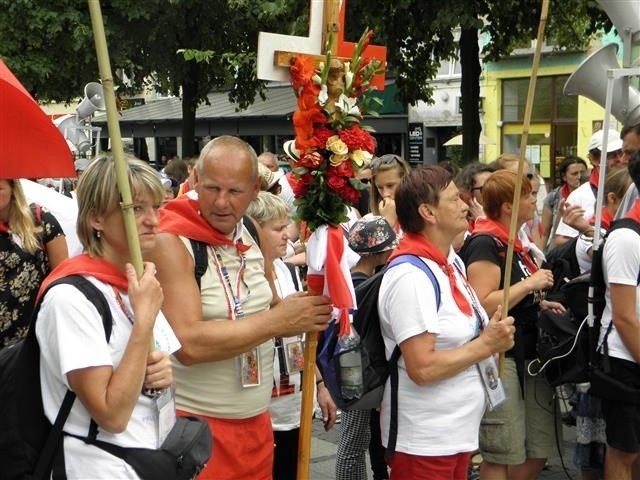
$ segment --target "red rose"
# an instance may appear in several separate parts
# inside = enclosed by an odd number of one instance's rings
[[[309,173],[306,173],[299,177],[294,174],[287,176],[288,181],[294,194],[295,198],[299,198],[304,197],[308,190],[309,186],[313,180],[313,176]]]
[[[346,178],[338,175],[331,175],[328,171],[327,179],[327,183],[330,188],[340,194],[340,191],[344,188],[347,183]]]
[[[357,190],[352,187],[348,182],[343,189],[339,193],[341,197],[351,204],[357,204],[360,199],[361,193]]]
[[[335,167],[336,173],[341,176],[349,178],[355,178],[355,173],[351,161],[347,159]]]
[[[357,126],[352,126],[351,128],[342,130],[338,133],[340,138],[347,146],[350,152],[358,149],[367,151],[372,154],[375,154],[376,143],[374,137],[366,131]]]
[[[317,144],[317,148],[326,149],[326,145],[327,141],[331,136],[335,135],[335,132],[325,126],[321,126],[316,128],[314,132],[314,136],[316,140]]]

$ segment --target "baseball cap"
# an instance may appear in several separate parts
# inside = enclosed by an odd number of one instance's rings
[[[615,130],[609,130],[607,137],[607,153],[609,153],[622,149],[622,141],[620,137],[620,133]],[[602,151],[602,149],[604,138],[604,134],[603,130],[599,130],[591,136],[588,147],[588,151],[597,150]]]
[[[392,250],[397,246],[398,242],[396,233],[385,218],[381,216],[365,215],[354,223],[349,230],[348,237],[348,243],[350,248],[355,252],[361,255],[371,255],[386,252]]]

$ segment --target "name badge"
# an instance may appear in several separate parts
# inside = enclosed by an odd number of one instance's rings
[[[498,374],[498,369],[494,357],[491,356],[477,363],[477,367],[481,376],[484,389],[487,395],[489,403],[489,410],[493,410],[506,400],[504,388],[501,380]]]
[[[163,391],[163,394],[156,398],[156,405],[158,412],[158,444],[156,448],[161,446],[176,422],[175,403],[174,391],[172,388],[168,388]]]
[[[247,352],[243,353],[240,358],[240,372],[241,384],[243,388],[248,388],[255,387],[260,385],[260,360],[258,348],[256,347]]]

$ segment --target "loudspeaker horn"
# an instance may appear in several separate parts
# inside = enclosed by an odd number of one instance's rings
[[[607,70],[620,68],[616,55],[617,44],[609,44],[596,51],[581,63],[565,84],[563,92],[566,96],[581,95],[590,99],[604,108],[606,100]],[[614,80],[611,112],[617,120],[626,125],[640,123],[640,93],[633,87],[627,84],[624,78]],[[624,99],[623,90],[627,86],[628,90],[628,98]]]
[[[67,114],[55,119],[54,123],[64,137],[81,155],[91,148],[91,143],[89,139],[77,122],[75,115]]]
[[[615,27],[620,38],[623,39],[626,35],[630,35],[632,43],[640,42],[640,1],[636,0],[598,0],[598,4],[607,15]]]
[[[81,103],[77,107],[76,111],[78,118],[83,119],[91,116],[96,111],[105,111],[105,104],[102,84],[95,82],[89,82],[84,89],[85,96]]]

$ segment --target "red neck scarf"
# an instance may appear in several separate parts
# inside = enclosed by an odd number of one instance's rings
[[[601,227],[607,230],[609,229],[611,224],[613,220],[613,217],[609,211],[604,208],[602,209],[601,226]],[[593,215],[589,220],[589,224],[593,226],[594,224],[595,226],[595,215]]]
[[[626,217],[634,220],[640,223],[640,200],[636,200],[630,210],[627,212]]]
[[[159,231],[179,235],[211,245],[235,246],[239,252],[246,252],[251,246],[242,244],[241,241],[235,242],[214,228],[200,215],[198,202],[185,196],[182,196],[167,203],[160,211],[160,222]]]
[[[448,263],[447,257],[432,243],[426,237],[418,234],[405,232],[400,240],[398,245],[391,254],[389,261],[398,256],[407,254],[416,255],[427,258],[436,262],[447,275],[448,277],[453,297],[459,309],[468,316],[473,315],[471,305],[458,286],[455,275],[455,267]]]
[[[599,168],[593,168],[590,175],[589,179],[589,183],[591,184],[593,188],[597,189],[598,188],[599,178]]]
[[[7,225],[3,223],[0,223],[0,233],[9,233],[9,230]]]
[[[562,199],[566,199],[568,196],[570,192],[568,184],[564,183],[560,189],[560,194]]]
[[[87,254],[82,254],[62,261],[45,279],[39,289],[38,297],[47,289],[49,285],[57,279],[73,275],[82,275],[93,276],[99,280],[111,285],[122,291],[128,291],[128,283],[126,275],[114,265],[100,258],[95,258],[91,257]]]
[[[508,245],[509,237],[509,232],[507,228],[499,222],[486,218],[478,218],[475,223],[472,234],[481,233],[488,234],[497,238],[506,245]],[[514,252],[517,253],[532,274],[539,269],[529,254],[528,250],[523,245],[517,234],[514,240]]]

